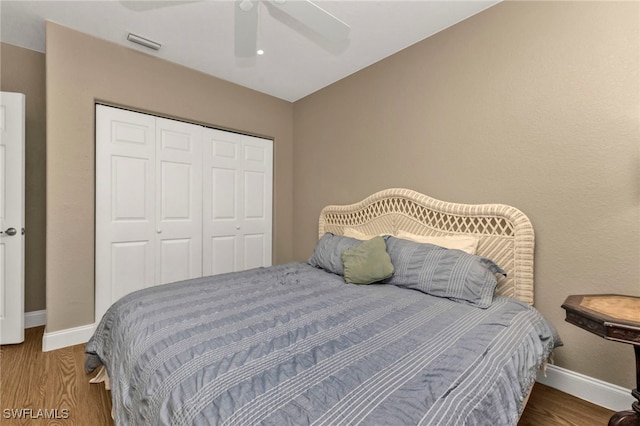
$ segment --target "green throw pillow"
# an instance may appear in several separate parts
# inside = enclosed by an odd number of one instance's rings
[[[362,284],[368,284],[377,282],[392,276],[394,272],[394,268],[389,255],[386,250],[386,244],[384,239],[379,236],[372,238],[342,252],[342,259],[344,267],[344,278],[347,283]]]

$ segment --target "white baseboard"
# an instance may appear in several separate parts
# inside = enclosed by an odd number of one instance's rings
[[[97,324],[90,324],[88,325],[82,326],[49,333],[45,330],[43,337],[42,348],[43,352],[59,349],[70,346],[86,343],[94,333]]]
[[[31,328],[46,325],[46,310],[40,310],[38,311],[24,312],[24,329]]]
[[[631,404],[635,399],[631,394],[631,390],[560,367],[553,365],[548,365],[546,369],[546,376],[541,372],[539,372],[536,381],[576,397],[590,402],[597,405],[616,411],[630,410]]]

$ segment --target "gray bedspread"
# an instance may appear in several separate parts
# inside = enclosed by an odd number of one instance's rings
[[[527,392],[535,377],[536,371],[559,341],[554,329],[535,309],[512,299],[497,297],[489,308],[482,309],[390,285],[347,285],[341,277],[301,263],[289,264],[191,280],[150,288],[127,295],[108,309],[87,346],[86,367],[89,371],[104,363],[110,378],[115,419],[117,425],[254,425],[330,425],[351,424],[378,425],[516,425]]]

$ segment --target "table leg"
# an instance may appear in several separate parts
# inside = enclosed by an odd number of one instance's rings
[[[615,413],[610,420],[608,426],[640,426],[640,346],[634,345],[635,358],[636,362],[636,389],[632,390],[632,394],[636,399],[632,405],[632,410],[623,411]]]

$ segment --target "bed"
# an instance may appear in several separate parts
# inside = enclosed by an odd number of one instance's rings
[[[555,330],[532,305],[534,236],[530,220],[517,208],[496,204],[473,205],[443,202],[408,189],[391,189],[378,192],[355,204],[324,207],[319,218],[319,240],[308,261],[201,278],[144,289],[123,297],[108,309],[87,346],[86,371],[105,367],[112,393],[114,421],[119,425],[254,425],[342,425],[516,425],[538,370],[561,342]]]

